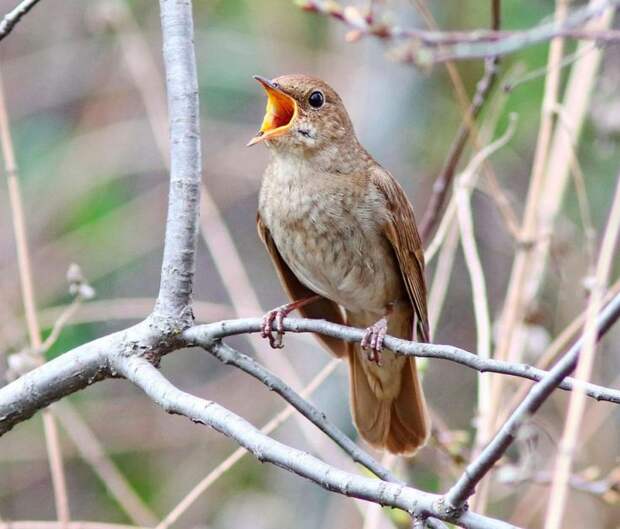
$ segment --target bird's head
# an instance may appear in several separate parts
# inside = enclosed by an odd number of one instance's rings
[[[302,74],[294,74],[281,76],[271,80],[258,76],[253,76],[263,87],[267,95],[267,103],[265,115],[259,132],[247,145],[263,142],[278,151],[294,152],[306,155],[331,149],[345,142],[357,142],[349,116],[338,94],[322,80]]]

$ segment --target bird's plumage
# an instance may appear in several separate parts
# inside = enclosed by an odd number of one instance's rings
[[[411,205],[397,181],[374,160],[357,141],[350,120],[338,95],[322,81],[306,76],[294,75],[274,79],[277,89],[291,97],[297,105],[295,116],[282,132],[267,141],[273,156],[264,174],[260,195],[257,228],[287,293],[293,301],[316,293],[321,296],[319,300],[300,309],[302,315],[365,328],[387,315],[387,333],[406,339],[429,340],[423,252]],[[319,337],[327,348],[338,357],[347,355],[350,367],[351,401],[353,417],[362,437],[372,445],[396,453],[411,454],[426,442],[430,428],[423,392],[417,375],[414,358],[404,358],[386,350],[381,366],[369,361],[359,344],[345,344],[333,338]],[[325,104],[320,110],[306,105],[309,94],[317,90],[324,94]]]

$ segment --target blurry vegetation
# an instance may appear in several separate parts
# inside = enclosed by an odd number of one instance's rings
[[[43,2],[0,45],[0,59],[25,199],[38,305],[41,309],[69,302],[64,274],[70,262],[79,262],[101,300],[154,296],[157,290],[166,197],[166,171],[157,150],[142,99],[126,69],[117,29],[104,22],[113,0]],[[300,70],[324,78],[341,93],[363,143],[403,184],[420,216],[462,116],[444,68],[437,66],[429,73],[386,60],[381,42],[369,38],[354,44],[344,43],[344,29],[329,19],[303,12],[291,2],[276,0],[223,0],[195,3],[196,39],[203,124],[205,183],[219,203],[264,308],[279,305],[284,297],[254,231],[256,195],[267,154],[260,148],[243,147],[259,126],[265,98],[252,79],[254,73],[271,76]],[[128,386],[105,382],[71,398],[133,486],[158,516],[164,516],[197,481],[237,447],[222,436],[150,412],[152,404]],[[326,495],[316,487],[249,458],[231,469],[178,523],[178,527],[282,529],[278,519],[293,519],[297,528],[361,526],[354,502]],[[54,509],[39,417],[0,439],[0,514],[3,519],[52,519]],[[537,132],[544,78],[540,76],[508,93],[495,130],[504,131],[510,111],[519,114],[518,130],[509,145],[493,158],[493,166],[516,211],[521,215]],[[227,405],[257,425],[283,407],[278,400],[237,372],[218,367],[227,384],[211,377],[216,364],[188,354],[174,355],[174,373],[182,373],[182,386]],[[585,293],[580,282],[586,272],[583,237],[575,192],[569,188],[561,220],[571,224],[560,261],[552,260],[548,280],[558,287],[547,294],[544,309],[552,336],[584,308]],[[604,222],[620,161],[620,128],[610,135],[588,121],[578,151],[597,228]],[[0,198],[0,352],[9,353],[23,347],[23,321],[6,187],[1,185]],[[446,363],[430,361],[425,382],[430,403],[452,429],[469,428],[475,399],[475,373]],[[492,310],[500,310],[515,244],[506,233],[491,196],[477,194],[476,229],[487,270]],[[63,436],[72,512],[75,519],[130,522],[91,472],[76,457],[74,446]],[[459,255],[436,340],[474,350],[475,336],[468,278]],[[441,29],[469,29],[489,26],[488,1],[429,2]],[[441,492],[450,478],[444,458],[431,447],[404,468],[422,489]],[[551,0],[503,0],[504,29],[527,28],[554,11]],[[620,431],[618,408],[583,452],[604,468],[614,463]],[[133,0],[127,3],[157,63],[161,64],[159,18],[156,2]],[[230,304],[208,251],[200,244],[196,299]],[[122,326],[127,322],[69,324],[47,358]],[[342,428],[350,428],[343,366],[319,392],[331,397],[320,404]],[[327,355],[304,342],[289,342],[286,351],[305,382],[327,361]],[[547,45],[539,45],[502,60],[499,89],[507,71],[530,71],[546,65]],[[537,450],[548,455],[559,436],[561,416],[551,402],[536,419],[544,433]],[[610,370],[596,373],[596,382],[611,385],[620,369],[617,330],[599,355],[613,355]],[[256,508],[249,517],[243,501],[253,502],[251,493],[283,500],[272,504],[286,511],[267,517]],[[411,1],[389,2],[402,25],[423,26]],[[479,60],[458,64],[471,95],[482,70]],[[492,514],[505,516],[513,510],[517,500],[501,487]],[[275,433],[296,446],[309,449],[293,420]],[[619,76],[620,49],[609,47],[601,76]],[[617,507],[601,511],[592,527],[615,527],[620,512]],[[599,509],[601,500],[580,495],[575,504]],[[232,507],[241,513],[233,526],[223,513]],[[618,104],[618,90],[599,105]],[[522,496],[529,489],[526,483],[517,489]],[[563,402],[567,395],[556,395],[554,402]],[[3,1],[1,12],[14,3]],[[490,117],[483,111],[480,124]]]

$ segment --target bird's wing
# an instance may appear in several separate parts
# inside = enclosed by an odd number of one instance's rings
[[[317,294],[300,282],[281,256],[275,244],[267,227],[257,213],[257,229],[260,238],[263,242],[271,258],[279,279],[292,302]],[[338,304],[324,297],[320,297],[320,299],[298,309],[303,318],[324,319],[337,324],[345,324],[343,314]],[[338,339],[323,335],[316,336],[336,357],[341,357],[346,354],[345,343]]]
[[[385,197],[388,213],[386,221],[383,227],[385,235],[394,250],[408,294],[416,315],[417,339],[426,342],[430,341],[430,334],[428,318],[426,285],[424,275],[425,264],[423,246],[417,228],[412,207],[403,189],[390,173],[378,167],[372,173],[372,182]]]

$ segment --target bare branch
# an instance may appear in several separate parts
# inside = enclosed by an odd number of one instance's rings
[[[314,424],[346,452],[350,455],[353,461],[362,465],[372,472],[378,477],[386,481],[401,484],[405,484],[367,453],[363,451],[337,427],[327,420],[325,414],[304,399],[282,380],[248,356],[235,350],[227,345],[220,342],[211,345],[207,342],[204,348],[225,364],[232,364],[254,377],[281,396],[310,421]]]
[[[114,369],[130,380],[145,392],[149,398],[169,413],[183,415],[195,422],[207,425],[235,440],[262,462],[268,462],[310,480],[329,491],[398,508],[412,514],[434,517],[455,523],[464,528],[479,529],[516,529],[513,525],[469,512],[455,513],[444,508],[440,496],[423,492],[413,488],[348,473],[331,466],[305,452],[287,446],[263,434],[248,422],[215,402],[204,400],[184,392],[174,386],[153,366],[145,359],[137,357],[117,358],[114,362]]]
[[[262,318],[232,319],[210,324],[195,326],[175,337],[162,336],[162,330],[147,320],[128,329],[90,342],[68,352],[39,367],[0,389],[0,435],[4,434],[16,424],[25,420],[52,402],[86,387],[94,382],[114,375],[108,364],[117,357],[136,355],[146,357],[156,364],[163,355],[185,346],[209,347],[220,339],[234,335],[261,332]],[[385,346],[399,354],[448,360],[482,372],[492,372],[539,381],[551,373],[525,364],[513,363],[490,359],[484,360],[469,352],[453,346],[411,342],[386,335]],[[290,332],[309,332],[323,334],[352,342],[362,340],[363,330],[331,323],[323,320],[285,318],[283,322],[284,330]],[[587,395],[597,400],[620,403],[620,391],[589,383],[584,385]],[[556,385],[559,389],[571,390],[576,382],[572,378],[567,378]],[[606,315],[620,305],[620,295],[617,295],[602,314]],[[605,316],[610,326],[616,316]]]
[[[139,342],[138,336],[129,330],[101,338],[83,345],[64,354],[29,372],[0,389],[0,436],[17,424],[29,418],[42,408],[63,397],[85,388],[94,382],[110,376],[108,356],[111,352],[125,351],[130,352]]]
[[[401,61],[424,65],[449,61],[502,56],[557,37],[563,37],[583,40],[587,39],[599,42],[620,42],[620,32],[612,30],[606,31],[590,31],[581,28],[585,23],[599,16],[608,8],[617,8],[620,4],[620,0],[597,0],[574,10],[562,21],[543,22],[527,30],[517,31],[478,30],[470,32],[461,31],[451,32],[404,28],[378,21],[376,16],[369,18],[352,6],[344,7],[335,0],[298,0],[298,4],[305,10],[326,15],[342,22],[352,30],[347,37],[350,42],[367,35],[401,43],[394,55]]]
[[[41,0],[24,0],[11,11],[5,15],[0,23],[0,41],[4,38],[12,31],[15,26],[21,19],[25,15]]]
[[[524,364],[501,361],[492,359],[484,360],[472,353],[453,346],[411,342],[386,335],[385,346],[398,354],[427,358],[434,358],[448,360],[482,372],[492,372],[539,381],[543,379],[549,372]],[[240,334],[260,332],[262,320],[258,318],[248,318],[246,319],[228,320],[210,324],[192,327],[183,333],[182,337],[188,345],[203,345],[226,337]],[[331,323],[323,320],[284,318],[283,323],[285,332],[312,332],[334,337],[353,342],[360,341],[363,335],[363,330]],[[586,392],[593,399],[620,403],[620,391],[592,384],[585,384]],[[574,380],[567,378],[558,385],[559,389],[570,390],[574,386]],[[620,296],[617,296],[612,303],[620,303]]]
[[[191,2],[178,0],[160,0],[161,18],[169,114],[170,142],[170,191],[160,289],[154,315],[163,316],[185,326],[190,325],[193,319],[190,306],[195,265],[195,249],[197,240],[200,193],[201,161],[199,119],[198,87],[195,55],[193,43],[193,26]]]
[[[591,376],[596,349],[597,327],[597,318],[603,303],[604,292],[607,286],[612,265],[617,240],[620,229],[620,173],[617,178],[616,188],[598,259],[590,297],[586,313],[586,321],[582,337],[583,345],[583,351],[578,360],[576,371],[576,380],[587,382]],[[567,488],[583,415],[586,407],[586,398],[581,384],[571,396],[564,429],[556,462],[549,505],[545,522],[545,529],[560,529],[562,523],[567,497]]]
[[[423,241],[426,245],[437,224],[460,160],[462,154],[474,127],[474,121],[480,113],[497,77],[498,64],[497,57],[486,59],[484,74],[477,84],[475,93],[469,108],[465,113],[463,121],[451,146],[444,166],[434,182],[430,198],[420,225],[420,234]]]
[[[538,384],[534,385],[526,397],[491,441],[474,461],[468,465],[462,476],[446,495],[446,502],[451,508],[459,509],[473,493],[477,484],[489,471],[502,456],[514,440],[520,426],[535,412],[562,381],[575,369],[583,343],[582,336]],[[596,329],[597,339],[600,339],[620,316],[620,296],[616,296],[612,301],[598,316]]]
[[[0,75],[0,143],[9,193],[10,208],[18,262],[19,277],[29,339],[30,351],[36,362],[43,362],[41,334],[37,315],[33,276],[27,237],[27,231],[17,162],[14,150],[2,79]],[[57,427],[54,417],[47,409],[43,414],[43,421],[45,440],[53,487],[56,510],[58,518],[66,528],[70,518],[70,512],[66,481]]]
[[[223,460],[214,468],[182,498],[180,502],[162,519],[155,529],[167,529],[176,522],[181,515],[218,479],[244,456],[249,453],[243,447],[239,447],[226,458]],[[325,380],[335,369],[339,362],[337,359],[332,359],[308,384],[300,393],[302,398],[308,398]],[[260,432],[267,435],[271,433],[281,425],[294,413],[295,409],[292,405],[288,405],[260,428]]]

